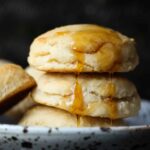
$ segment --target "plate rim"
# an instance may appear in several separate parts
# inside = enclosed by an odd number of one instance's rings
[[[88,134],[93,132],[97,133],[97,131],[99,131],[98,133],[109,133],[116,132],[121,131],[119,132],[129,131],[140,130],[145,131],[150,130],[150,124],[140,125],[126,126],[122,126],[104,127],[71,127],[54,127],[54,128],[38,126],[23,126],[19,125],[5,124],[0,124],[0,133],[18,134],[23,133],[28,134],[37,135],[41,134],[44,135],[48,133],[56,134],[61,133],[66,133],[70,134],[75,133]],[[143,101],[150,103],[150,100],[144,99],[140,99]]]

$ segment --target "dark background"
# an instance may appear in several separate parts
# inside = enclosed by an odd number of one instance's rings
[[[135,38],[137,43],[137,47],[140,58],[140,64],[135,71],[126,74],[136,85],[142,98],[150,98],[150,50],[150,42],[149,38],[150,34],[150,8],[147,1],[141,0],[129,0],[131,1],[123,0],[118,1],[114,0],[68,0],[0,0],[0,58],[3,58],[11,60],[23,66],[23,67],[27,66],[27,58],[29,50],[29,47],[33,39],[38,35],[48,30],[57,26],[69,24],[80,23],[93,23],[98,24],[112,28],[117,30],[127,35]]]

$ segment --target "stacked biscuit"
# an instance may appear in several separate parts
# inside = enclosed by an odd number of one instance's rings
[[[118,32],[100,26],[88,24],[83,24],[79,25],[72,25],[56,28],[41,35],[34,40],[31,46],[30,52],[28,60],[30,65],[27,72],[36,79],[37,87],[32,92],[32,96],[37,105],[27,112],[20,122],[23,125],[39,125],[51,127],[58,127],[73,126],[77,127],[94,126],[101,126],[118,125],[121,121],[122,118],[129,117],[137,114],[140,108],[140,99],[135,87],[131,82],[126,79],[113,74],[117,72],[127,72],[132,70],[138,65],[138,57],[136,52],[134,40],[125,36]]]

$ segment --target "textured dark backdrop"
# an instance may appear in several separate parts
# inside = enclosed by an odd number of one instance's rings
[[[35,37],[40,34],[54,27],[67,24],[82,23],[94,23],[102,25],[116,29],[127,35],[135,38],[137,43],[138,52],[140,57],[140,64],[134,72],[128,73],[128,77],[135,82],[140,93],[142,97],[146,98],[150,98],[150,72],[149,68],[150,64],[150,50],[149,52],[150,44],[149,36],[150,32],[150,9],[148,6],[148,1],[140,0],[129,0],[131,1],[123,0],[118,1],[114,0],[73,0],[20,0],[0,0],[0,57],[3,58],[9,59],[25,67],[27,63],[26,59],[28,54],[30,44]]]

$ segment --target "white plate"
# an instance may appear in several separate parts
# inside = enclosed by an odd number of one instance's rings
[[[118,150],[129,150],[127,149],[134,150],[150,150],[150,101],[142,100],[142,107],[139,116],[131,118],[125,120],[130,126],[115,127],[107,128],[97,128],[99,127],[93,128],[56,128],[34,127],[24,127],[16,125],[0,125],[0,149],[5,150],[13,149],[11,150],[30,149],[41,150],[48,149],[57,150],[55,149],[66,150],[71,150],[75,149],[82,150],[86,149],[87,150],[100,150],[98,149],[111,150],[113,149]]]

